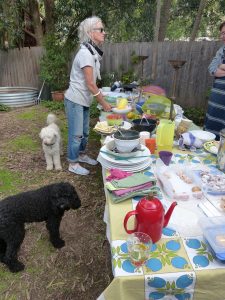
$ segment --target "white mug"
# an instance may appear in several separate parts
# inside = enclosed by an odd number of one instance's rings
[[[150,132],[145,131],[141,131],[143,132],[140,132],[140,143],[144,145],[145,145],[145,139],[149,139],[150,137]]]

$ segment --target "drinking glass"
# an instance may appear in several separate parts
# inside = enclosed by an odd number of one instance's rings
[[[130,258],[131,262],[134,266],[138,268],[145,264],[145,263],[149,258],[152,245],[152,241],[150,236],[144,233],[140,232],[136,232],[128,236],[127,243],[128,251]]]

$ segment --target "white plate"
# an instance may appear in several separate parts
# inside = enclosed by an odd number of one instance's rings
[[[217,155],[219,146],[219,142],[217,141],[211,141],[204,143],[204,149],[213,154]]]
[[[112,110],[114,113],[121,114],[125,114],[131,111],[132,109],[132,107],[130,106],[128,106],[124,109],[119,109],[115,107],[116,108],[112,108]]]
[[[110,162],[106,160],[100,155],[101,161],[104,165],[107,165],[111,167],[112,168],[126,168],[128,170],[132,171],[132,170],[140,167],[147,164],[149,162],[151,162],[151,160],[152,159],[148,158],[146,160],[134,165],[129,164],[129,160],[127,163],[128,164],[123,164]]]
[[[143,144],[144,150],[145,151],[139,151],[137,155],[133,158],[127,158],[119,160],[109,155],[100,152],[101,156],[107,161],[117,165],[133,165],[138,164],[142,162],[147,160],[149,158],[145,156],[149,156],[150,159],[150,153],[149,149],[145,146]],[[103,150],[101,151],[107,152],[107,148],[105,144],[104,146],[101,147],[100,151]],[[129,161],[127,160],[129,159]]]
[[[102,166],[103,167],[107,169],[115,168],[115,167],[121,170],[135,172],[139,172],[144,170],[150,166],[153,160],[149,159],[144,163],[140,164],[139,165],[134,167],[135,166],[125,166],[121,165],[119,166],[115,166],[112,164],[108,162],[107,162],[103,159],[102,158],[100,154],[99,155],[97,159],[101,164]]]
[[[120,160],[117,164],[117,162],[113,162],[109,161],[102,156],[102,153],[100,153],[100,155],[102,162],[106,164],[111,166],[113,168],[126,167],[128,169],[133,170],[131,169],[136,168],[146,163],[150,160],[151,160],[150,158],[146,158],[146,159],[138,163],[133,164],[131,163],[131,159],[123,160],[124,163],[120,163]]]
[[[193,130],[188,132],[192,133],[196,138],[197,138],[201,140],[202,142],[206,142],[214,140],[216,137],[216,135],[210,132],[201,130]]]
[[[127,153],[126,152],[120,153],[122,152],[116,152],[115,150],[116,146],[115,145],[115,141],[113,140],[110,141],[105,144],[105,145],[107,149],[107,153],[108,152],[114,156],[128,157],[135,156],[140,152],[142,153],[144,150],[144,145],[141,145],[141,144],[131,152]]]

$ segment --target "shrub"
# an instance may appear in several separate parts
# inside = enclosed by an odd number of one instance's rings
[[[50,86],[52,91],[61,90],[61,91],[66,89],[68,85],[69,81],[69,77],[68,66],[70,58],[70,54],[64,45],[60,44],[60,43],[54,35],[46,36],[44,45],[46,50],[44,55],[41,60],[40,67],[40,75],[42,79],[46,81],[46,83]]]
[[[184,113],[185,117],[186,117],[191,120],[197,125],[199,126],[203,126],[205,117],[205,113],[206,113],[204,109],[196,107],[192,107],[194,108],[184,108]]]
[[[41,106],[42,105],[47,108],[51,111],[65,110],[64,109],[64,102],[50,101],[46,100],[42,100],[41,102]]]
[[[10,110],[10,107],[6,106],[8,105],[0,104],[0,111],[5,111],[6,112]]]
[[[98,118],[100,113],[99,109],[97,107],[98,104],[96,100],[94,99],[90,107],[90,118]]]

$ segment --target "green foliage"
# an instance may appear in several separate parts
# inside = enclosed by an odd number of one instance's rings
[[[8,192],[7,193],[11,194],[17,191],[17,187],[21,182],[21,175],[19,172],[11,171],[10,171],[6,169],[0,169],[0,179],[1,177],[0,184],[0,194]],[[0,276],[1,278],[1,274]]]
[[[166,37],[170,40],[174,40],[184,38],[189,38],[192,30],[195,19],[197,14],[200,1],[198,0],[192,0],[188,1],[184,0],[174,0],[172,5],[169,23],[168,25]],[[209,37],[218,39],[218,28],[219,24],[223,21],[225,12],[225,0],[216,1],[218,0],[210,0],[212,1],[207,1],[207,3],[202,16],[198,36]]]
[[[10,2],[5,0],[1,0],[0,3],[0,37],[4,36],[8,38],[7,39],[9,43],[9,47],[13,48],[20,44],[23,38],[24,34],[23,29],[24,25],[24,21],[23,17],[22,10],[27,4],[27,0],[13,1]],[[0,39],[0,48],[4,48],[5,45],[3,45],[3,39]]]
[[[101,76],[101,81],[100,81],[96,84],[101,87],[107,87],[112,86],[115,81],[117,80],[118,76],[117,72],[105,72],[107,73],[102,73]]]
[[[99,117],[100,112],[98,108],[97,109],[97,104],[98,104],[96,100],[94,99],[90,107],[90,118],[95,118]]]
[[[130,41],[149,41],[153,40],[154,27],[155,17],[156,1],[138,0],[131,1],[117,1],[117,8],[113,10],[113,13],[110,12],[110,6],[108,9],[108,15],[106,21],[107,30],[108,34],[108,39],[113,42]],[[111,7],[112,10],[113,3]]]
[[[90,129],[89,136],[89,140],[101,141],[100,140],[101,137],[100,134],[99,134],[91,128]]]
[[[122,83],[124,84],[128,84],[132,82],[137,80],[138,78],[137,74],[132,70],[134,69],[131,69],[126,72],[122,73],[121,78]]]
[[[31,136],[26,135],[22,135],[15,138],[15,139],[10,141],[9,144],[8,144],[13,151],[37,151],[39,148],[39,143],[38,145],[37,141],[34,141]]]
[[[134,65],[138,64],[140,61],[138,54],[137,56],[134,50],[131,54],[131,63]]]
[[[43,100],[42,102],[41,100],[41,105],[42,105],[47,108],[51,111],[55,111],[64,110],[64,102],[52,101],[47,100]]]
[[[10,109],[10,107],[6,105],[2,104],[0,104],[0,111],[3,111],[8,112]]]
[[[40,115],[38,116],[35,109],[25,112],[23,112],[19,114],[18,114],[17,118],[18,116],[18,119],[27,120],[34,120],[38,118],[40,119]]]
[[[52,90],[59,90],[61,91],[66,89],[68,85],[69,81],[69,68],[68,64],[71,59],[69,49],[66,48],[65,45],[61,44],[57,37],[53,35],[46,36],[44,45],[46,51],[44,55],[41,60],[40,67],[40,75],[42,79],[46,81],[46,83],[50,86]]]
[[[186,117],[191,120],[197,125],[199,126],[203,126],[205,117],[205,113],[206,113],[204,109],[195,107],[191,108],[186,108],[184,109],[184,113],[185,117]]]

